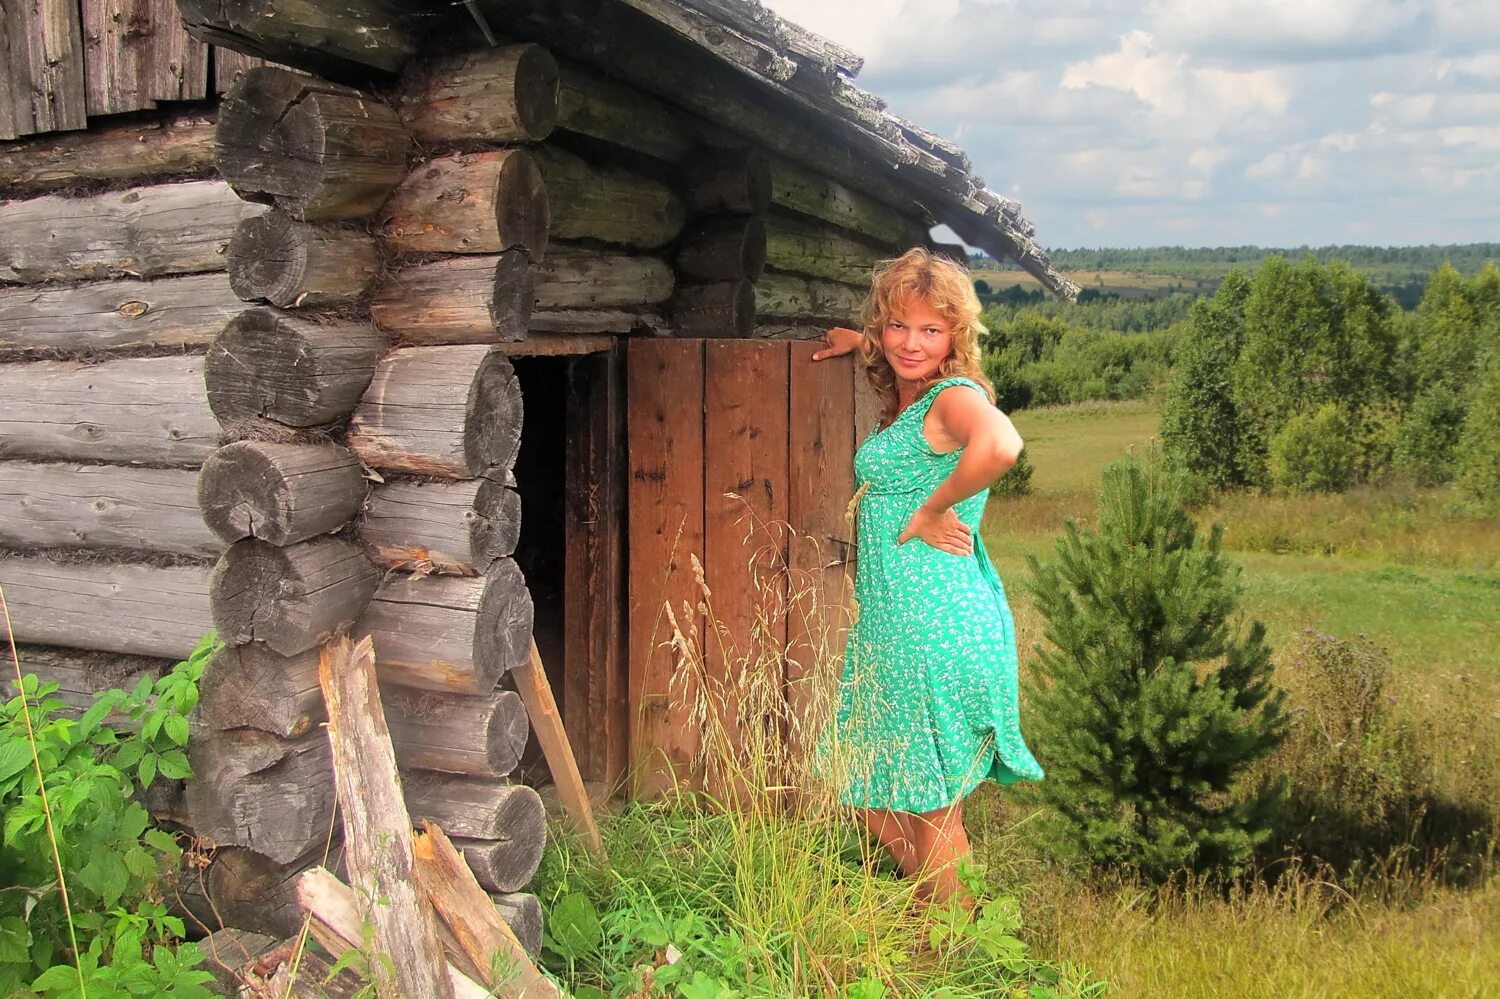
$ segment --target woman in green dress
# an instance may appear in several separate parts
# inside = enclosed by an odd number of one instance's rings
[[[848,637],[834,720],[819,748],[820,771],[837,781],[841,802],[854,807],[926,898],[967,900],[956,877],[956,862],[969,851],[961,814],[963,799],[985,778],[1003,784],[1044,777],[1019,730],[1015,629],[1002,583],[984,550],[979,528],[990,486],[1016,462],[1023,443],[1010,420],[994,406],[994,392],[980,371],[979,304],[967,271],[918,247],[876,272],[862,332],[835,328],[814,361],[859,351],[867,376],[884,404],[884,416],[856,452],[857,524],[856,615]]]

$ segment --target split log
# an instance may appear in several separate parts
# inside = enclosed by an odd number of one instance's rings
[[[927,243],[927,228],[918,220],[907,216],[879,201],[821,174],[781,158],[773,158],[770,165],[771,181],[771,200],[773,204],[863,235],[881,244],[904,248]]]
[[[307,854],[328,840],[335,808],[328,739],[318,730],[294,740],[284,740],[257,730],[248,728],[216,733],[200,733],[189,742],[188,754],[195,776],[187,785],[188,805],[195,833],[219,846],[237,846],[253,850],[282,865]]]
[[[513,691],[496,691],[486,696],[464,697],[386,686],[382,694],[392,742],[402,766],[485,777],[504,777],[516,770],[529,733],[526,706]]]
[[[537,969],[520,938],[485,893],[444,831],[428,823],[413,843],[414,871],[423,894],[447,925],[460,949],[480,975],[479,980],[499,992],[536,999],[563,999],[567,995]]]
[[[401,115],[410,133],[423,143],[454,141],[504,143],[541,141],[551,134],[557,121],[559,106],[558,66],[548,49],[531,43],[487,48],[451,57],[411,64],[404,81]]]
[[[502,917],[529,955],[535,957],[540,954],[543,935],[543,916],[539,900],[533,894],[516,892],[512,893],[494,893],[489,896]]]
[[[701,281],[757,281],[767,261],[767,231],[759,218],[744,216],[731,216],[705,219],[692,226],[685,235],[676,257],[677,268],[684,274]]]
[[[225,546],[206,526],[190,496],[196,474],[192,470],[60,463],[0,462],[0,545],[11,547],[75,547],[120,548],[209,557],[216,557]]]
[[[533,605],[519,568],[511,558],[497,559],[483,577],[410,576],[393,574],[386,577],[353,634],[373,637],[381,679],[392,684],[456,694],[489,695],[505,672],[526,661],[533,620]]]
[[[351,323],[316,324],[266,306],[246,310],[231,320],[210,347],[203,364],[208,403],[221,424],[233,434],[242,425],[252,425],[259,420],[269,420],[292,427],[314,427],[340,422],[352,412],[371,380],[378,358],[387,345],[386,337],[367,325]]]
[[[120,277],[148,278],[171,274],[224,270],[224,250],[237,224],[265,209],[240,200],[222,180],[204,180],[130,189],[79,198],[67,198],[53,195],[0,204],[0,229],[7,237],[0,245],[0,281],[23,283]]]
[[[201,346],[211,341],[242,306],[223,273],[207,273],[149,281],[125,280],[66,286],[28,286],[0,289],[0,346],[42,351],[59,350],[86,352],[109,349],[156,346]]]
[[[553,146],[545,146],[534,149],[547,189],[551,218],[551,236],[560,239],[589,239],[646,248],[660,247],[672,241],[681,230],[686,215],[682,203],[667,185],[620,168],[592,163]]]
[[[674,334],[684,337],[744,337],[749,335],[756,319],[756,290],[749,281],[726,281],[697,285],[681,285],[669,308]]]
[[[264,300],[284,308],[321,306],[357,300],[367,292],[381,272],[376,242],[363,229],[346,225],[300,222],[275,209],[241,223],[227,246],[227,264],[230,284],[237,296],[247,301]]]
[[[897,255],[892,247],[884,246],[850,235],[844,230],[792,215],[773,215],[765,220],[766,264],[773,269],[860,286],[868,287],[879,262]]]
[[[551,255],[536,268],[535,305],[543,310],[649,305],[665,301],[673,294],[674,278],[671,268],[659,259],[573,247],[556,247]]]
[[[544,258],[550,223],[549,193],[536,159],[522,148],[442,156],[424,163],[406,177],[376,215],[378,233],[389,248],[403,252],[494,253],[515,248],[526,251],[534,261]]]
[[[460,850],[479,883],[490,892],[511,892],[520,890],[529,884],[538,869],[545,844],[545,813],[540,821],[529,819],[506,831],[505,838],[494,840],[455,838],[454,843]],[[538,796],[537,807],[545,810]]]
[[[0,587],[4,588],[16,641],[58,646],[69,646],[178,660],[187,658],[213,624],[208,601],[208,566],[161,567],[131,564],[84,564],[55,562],[41,557],[0,557]]]
[[[284,738],[298,738],[326,719],[324,703],[318,683],[316,650],[309,650],[290,656],[279,655],[260,643],[238,646],[224,646],[206,665],[200,679],[199,717],[209,729],[222,730],[250,727]]]
[[[374,212],[405,176],[410,139],[393,110],[357,91],[274,67],[256,67],[239,76],[220,106],[215,152],[218,171],[244,200],[275,205],[300,221],[325,221],[362,218]]]
[[[401,783],[377,685],[373,649],[368,637],[356,644],[342,637],[321,650],[319,676],[329,715],[327,730],[344,839],[349,884],[364,893],[367,919],[373,924],[373,948],[391,961],[372,961],[377,989],[381,994],[437,997],[452,995],[442,974],[444,958],[434,913],[417,894],[410,821],[405,811]]]
[[[358,460],[346,449],[332,444],[294,444],[242,441],[220,448],[205,463],[196,482],[197,503],[206,526],[227,544],[253,537],[280,547],[336,531],[356,515],[365,497],[366,486]]]
[[[427,570],[463,575],[485,572],[496,559],[513,554],[519,539],[521,506],[519,494],[493,478],[480,478],[443,482],[393,481],[376,487],[369,496],[359,526],[359,537],[373,561],[381,567]]]
[[[767,272],[755,286],[756,319],[763,321],[767,317],[832,320],[848,325],[860,317],[868,292],[868,286],[864,288],[792,275]]]
[[[232,545],[215,566],[211,582],[212,613],[220,639],[233,646],[261,640],[272,650],[288,657],[312,648],[351,626],[365,610],[377,587],[378,573],[356,546],[340,539],[324,537],[280,548],[259,540],[245,540]]]
[[[706,151],[689,162],[684,170],[688,204],[693,210],[701,213],[764,214],[770,204],[772,192],[772,178],[769,160],[758,149],[725,149]]]
[[[107,128],[94,127],[83,133],[50,134],[0,147],[0,198],[14,198],[23,194],[76,186],[84,182],[115,183],[147,178],[162,180],[172,177],[203,176],[212,173],[214,119],[195,112],[155,121],[135,122]]]
[[[535,790],[523,784],[508,783],[491,779],[411,770],[403,773],[406,807],[414,821],[429,820],[453,836],[474,839],[497,840],[515,836],[545,837],[545,811]]]
[[[666,162],[677,162],[684,158],[692,147],[694,139],[682,125],[680,114],[668,105],[642,92],[621,84],[577,63],[561,62],[559,66],[559,95],[557,126],[561,129],[647,155]]]
[[[219,429],[205,397],[201,356],[117,359],[96,365],[45,361],[0,365],[0,451],[0,458],[26,457],[90,461],[137,462],[177,466],[200,466],[217,444]]]
[[[251,0],[231,3],[226,0],[178,0],[184,26],[195,38],[277,62],[304,67],[321,75],[368,78],[371,69],[393,74],[417,53],[418,46],[400,17],[403,7],[381,0],[312,0]]]
[[[529,256],[518,248],[495,256],[453,257],[400,270],[383,284],[371,304],[372,322],[407,344],[417,345],[506,342],[524,337],[534,295],[534,276]]]
[[[373,379],[350,423],[346,443],[368,467],[461,479],[482,474],[493,467],[508,472],[518,454],[522,420],[521,392],[513,367],[502,351],[481,344],[437,347],[413,347],[394,351],[381,360]]]
[[[172,660],[166,659],[87,650],[54,648],[45,646],[18,645],[17,650],[21,674],[35,674],[41,682],[56,682],[59,688],[51,696],[60,699],[70,714],[81,714],[93,705],[99,693],[112,689],[131,690],[143,676],[155,679],[171,669]],[[9,649],[7,645],[2,657],[8,665],[0,679],[0,689],[8,698],[18,694],[12,669],[9,664]]]
[[[612,309],[574,309],[534,310],[530,319],[529,334],[604,334],[608,333],[654,335],[665,335],[671,327],[661,310],[653,308],[616,308]],[[587,350],[553,350],[552,336],[531,336],[518,344],[504,345],[509,354],[538,354],[551,352],[586,353],[608,346],[591,342]]]

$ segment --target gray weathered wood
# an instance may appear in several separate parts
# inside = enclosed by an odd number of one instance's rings
[[[382,333],[362,323],[317,323],[268,307],[246,309],[229,322],[210,347],[203,363],[209,405],[221,424],[232,432],[237,425],[266,419],[292,427],[313,427],[339,422],[350,414],[370,382],[378,358],[389,342]]]
[[[33,133],[86,128],[84,90],[84,59],[79,12],[76,4],[57,2],[7,3],[0,11],[0,50],[6,57],[0,60],[0,140]]]
[[[708,217],[690,225],[677,251],[676,266],[684,274],[699,281],[757,280],[767,261],[767,232],[760,218],[747,216]]]
[[[483,887],[492,892],[513,892],[524,888],[536,873],[545,843],[545,817],[540,821],[530,819],[516,824],[506,831],[504,839],[484,840],[455,838],[454,843],[461,851],[475,877]],[[542,808],[542,802],[538,796],[535,807]]]
[[[0,458],[32,458],[147,462],[160,465],[199,466],[216,446],[219,428],[209,409],[203,385],[203,361],[200,356],[121,359],[95,365],[45,361],[0,365],[0,398],[6,401],[0,412]]]
[[[444,972],[444,957],[434,913],[419,897],[414,879],[411,822],[405,811],[401,781],[376,679],[373,648],[367,638],[356,644],[342,637],[321,650],[319,675],[329,715],[327,728],[344,839],[348,881],[366,899],[366,917],[373,925],[372,947],[391,960],[372,962],[374,981],[384,995],[451,997]]]
[[[526,252],[513,248],[494,256],[465,256],[448,258],[403,269],[388,277],[371,302],[371,320],[405,344],[484,344],[517,340],[524,336],[534,296],[534,269]]]
[[[683,205],[668,185],[618,167],[594,163],[550,145],[534,149],[546,185],[551,218],[551,236],[558,239],[590,239],[645,248],[660,247],[672,241],[681,230],[686,215]]]
[[[430,570],[465,575],[486,571],[495,559],[513,554],[520,535],[520,494],[493,478],[480,478],[451,481],[423,481],[393,480],[372,489],[358,525],[359,539],[374,562],[381,567]]]
[[[204,176],[212,171],[214,119],[196,112],[106,127],[96,127],[81,133],[50,134],[0,147],[0,198],[8,198],[96,181],[114,184],[152,179],[158,182],[174,177]]]
[[[547,139],[558,119],[558,65],[548,50],[538,45],[523,44],[484,48],[454,56],[410,64],[403,83],[402,118],[412,135],[424,143],[449,141],[532,142]]]
[[[638,152],[666,162],[679,162],[689,153],[694,140],[682,123],[682,114],[656,98],[610,79],[578,63],[560,62],[557,126],[561,129]]]
[[[246,71],[235,81],[220,107],[214,159],[221,174],[245,200],[277,205],[299,221],[327,221],[363,218],[375,210],[405,176],[410,139],[393,110],[360,92],[274,67],[260,67]]]
[[[336,531],[357,513],[367,490],[359,462],[349,450],[332,444],[295,444],[241,441],[220,448],[205,463],[196,482],[197,503],[207,527],[227,544],[252,537],[277,545],[286,545]]]
[[[525,250],[533,261],[544,258],[550,225],[549,192],[535,158],[525,148],[454,154],[429,160],[407,175],[376,215],[377,231],[388,248],[404,252],[495,253],[511,249]]]
[[[284,308],[314,307],[353,301],[363,296],[378,278],[381,267],[376,242],[364,229],[350,225],[300,222],[275,208],[265,214],[240,223],[227,247],[227,264],[230,284],[236,295],[245,300],[263,300]]]
[[[492,893],[491,898],[500,914],[527,952],[534,957],[540,955],[543,933],[543,915],[539,901],[536,896],[528,893],[514,892],[510,893]]]
[[[536,791],[525,785],[487,778],[411,770],[403,773],[407,809],[414,821],[429,820],[454,837],[494,840],[517,835],[535,835],[535,826],[545,828],[545,812]]]
[[[262,640],[272,650],[288,656],[310,649],[348,628],[365,610],[378,583],[378,573],[358,547],[337,538],[322,537],[281,548],[258,540],[240,541],[230,547],[215,566],[211,583],[213,619],[221,640],[236,645]]]
[[[416,768],[485,777],[505,777],[515,770],[525,747],[529,728],[525,705],[513,691],[497,691],[485,696],[456,696],[387,685],[382,692],[386,716],[398,759],[404,768]]]
[[[16,462],[0,462],[0,545],[18,548],[63,547],[120,548],[208,557],[216,557],[225,545],[205,525],[191,496],[196,477],[193,470],[65,463]]]
[[[846,326],[856,322],[868,293],[868,286],[862,287],[787,274],[767,272],[755,286],[756,317],[763,322],[767,317],[834,320]]]
[[[419,48],[400,16],[403,6],[378,0],[178,0],[185,27],[194,37],[281,63],[302,66],[327,76],[367,78],[371,69],[394,74]]]
[[[0,557],[0,587],[4,587],[16,641],[73,647],[181,660],[191,654],[201,638],[213,625],[208,604],[208,566],[162,567],[134,564],[84,564],[60,562],[33,556]]]
[[[255,729],[244,728],[219,732],[201,732],[189,741],[188,754],[195,776],[187,784],[187,796],[194,832],[220,846],[236,846],[253,850],[282,865],[306,855],[329,838],[335,805],[329,742],[322,731],[315,731],[289,741]]]
[[[703,284],[680,285],[669,307],[673,332],[680,337],[744,337],[749,335],[756,318],[756,289],[749,281],[725,281]]]
[[[83,36],[87,54],[85,62],[86,108],[90,116],[136,111],[154,106],[155,101],[200,100],[207,94],[208,45],[185,34],[173,0],[82,0]]]
[[[224,730],[245,727],[255,728],[283,738],[294,738],[305,734],[327,717],[317,675],[318,654],[315,648],[290,656],[282,656],[258,642],[240,646],[224,646],[205,666],[200,682],[199,716],[203,724],[211,729]]]
[[[535,305],[541,309],[590,308],[649,305],[662,302],[671,297],[674,285],[673,271],[665,262],[653,257],[628,255],[573,246],[565,247],[558,245],[544,262],[536,266],[535,289]]]
[[[688,204],[695,212],[762,215],[770,205],[772,188],[770,162],[760,150],[751,148],[705,149],[687,162],[684,170]]]
[[[765,218],[765,257],[767,266],[775,270],[868,287],[879,262],[899,255],[895,247],[879,244],[836,227],[795,215],[778,213]]]
[[[100,692],[112,689],[131,690],[142,677],[154,679],[171,669],[172,661],[167,659],[88,650],[22,644],[16,646],[22,675],[35,674],[41,682],[57,682],[58,688],[52,696],[62,700],[70,713],[80,714],[92,706]],[[7,644],[3,655],[8,667],[0,677],[0,690],[7,699],[17,693]]]
[[[522,575],[513,559],[497,559],[482,577],[387,575],[353,633],[373,636],[382,682],[454,694],[489,695],[503,674],[526,662],[533,619],[533,605]]]
[[[54,195],[0,204],[0,228],[7,236],[0,244],[0,282],[24,283],[118,277],[147,278],[170,274],[224,270],[224,250],[238,222],[265,210],[239,199],[223,181],[203,180],[136,188],[79,198],[66,198]]]
[[[61,351],[91,352],[110,349],[161,346],[195,347],[207,344],[242,306],[223,273],[213,272],[146,281],[120,280],[84,284],[25,286],[0,288],[0,346],[40,352]]]
[[[351,421],[346,443],[368,467],[461,479],[481,474],[494,467],[506,472],[513,466],[519,447],[522,418],[520,387],[513,368],[503,352],[480,344],[436,347],[412,347],[394,351],[381,360],[373,379]]]
[[[205,892],[224,924],[253,929],[280,937],[296,936],[300,932],[302,920],[296,897],[296,883],[304,871],[317,863],[342,873],[344,849],[341,843],[329,848],[320,843],[307,855],[282,863],[244,847],[223,846],[216,850],[203,879]],[[325,861],[325,849],[330,851]]]

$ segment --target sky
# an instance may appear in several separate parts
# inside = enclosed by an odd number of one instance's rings
[[[777,13],[866,57],[857,84],[885,99],[891,109],[961,144],[990,188],[1019,200],[1048,247],[1393,244],[1500,242],[1500,0],[1059,0],[763,0]]]

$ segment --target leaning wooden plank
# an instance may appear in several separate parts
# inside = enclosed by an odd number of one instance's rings
[[[224,273],[214,272],[144,281],[129,279],[63,286],[47,285],[0,288],[0,346],[30,351],[71,351],[84,352],[137,347],[196,347],[209,343],[223,328],[228,319],[242,308]]]
[[[115,184],[149,178],[159,181],[174,177],[207,175],[213,170],[213,119],[200,113],[190,113],[142,122],[133,122],[106,128],[93,128],[84,133],[50,134],[0,147],[0,198],[8,198],[91,182]]]
[[[511,363],[501,351],[482,345],[414,347],[393,351],[382,359],[351,421],[346,444],[371,468],[466,479],[495,468],[507,473],[514,464],[519,447],[522,418],[521,390]]]
[[[525,148],[464,153],[435,158],[421,164],[403,180],[376,214],[377,233],[388,248],[404,252],[495,253],[514,248],[524,250],[533,261],[545,257],[550,225],[549,193],[536,160]]]
[[[200,466],[217,444],[219,428],[208,407],[203,384],[203,359],[197,356],[117,359],[96,365],[45,361],[0,365],[0,446],[0,458],[34,458],[91,461],[136,462],[175,466]]]
[[[302,736],[327,717],[317,677],[317,652],[311,649],[292,656],[282,656],[258,642],[240,646],[224,645],[206,665],[200,679],[199,718],[209,729],[255,728],[285,738]]]
[[[276,205],[300,221],[327,221],[362,218],[375,211],[405,175],[410,138],[392,109],[361,92],[275,67],[257,67],[238,76],[220,107],[215,159],[222,177],[246,200]]]
[[[298,444],[240,441],[218,449],[205,463],[198,476],[195,491],[203,522],[226,544],[254,537],[280,547],[337,531],[357,513],[365,497],[366,485],[358,460],[347,449],[331,444]]]
[[[532,44],[496,46],[430,61],[412,61],[403,80],[402,118],[415,138],[425,143],[453,141],[503,143],[540,141],[548,137],[557,121],[559,98],[558,65],[546,48]]]
[[[78,6],[71,3],[27,3],[7,3],[1,25],[5,30],[0,35],[0,48],[7,56],[0,64],[0,139],[40,132],[87,128],[84,94],[84,55]]]
[[[582,834],[589,849],[596,854],[603,855],[603,847],[590,802],[536,645],[534,640],[530,646],[528,663],[512,671],[512,679],[526,707],[551,773],[571,820]]]
[[[237,846],[253,850],[282,865],[303,857],[329,839],[335,807],[328,740],[316,730],[294,740],[284,740],[262,731],[247,728],[221,732],[200,732],[189,741],[188,754],[195,776],[187,783],[187,803],[195,833],[220,846]]]
[[[19,548],[58,547],[131,549],[215,558],[225,546],[205,525],[192,496],[196,475],[193,470],[65,463],[15,462],[0,462],[0,545]]]
[[[371,302],[371,319],[403,344],[487,344],[518,340],[525,336],[534,297],[534,282],[531,258],[522,249],[510,249],[495,255],[449,257],[398,270],[382,283]]]
[[[327,729],[344,837],[349,882],[369,899],[364,917],[372,923],[374,951],[391,960],[371,962],[377,989],[394,996],[452,996],[451,986],[442,972],[445,963],[432,911],[421,904],[415,885],[411,822],[405,811],[402,789],[376,679],[373,645],[367,637],[356,645],[343,636],[322,648],[318,674],[329,714]]]
[[[227,247],[228,280],[235,294],[243,300],[263,300],[282,308],[308,308],[358,300],[372,286],[382,269],[375,240],[361,227],[336,223],[300,222],[277,208],[240,223]]]
[[[496,691],[487,696],[456,696],[386,685],[382,694],[391,738],[402,766],[487,777],[505,777],[514,771],[526,746],[529,729],[525,705],[513,691]]]
[[[367,947],[364,931],[365,920],[359,895],[324,868],[315,867],[303,874],[297,885],[299,905],[312,916],[312,931],[320,943],[335,955]],[[455,968],[451,962],[443,962],[447,973],[446,990],[429,995],[451,996],[455,999],[487,999],[493,994]]]
[[[368,77],[370,68],[392,74],[416,53],[417,45],[400,16],[401,6],[379,0],[251,0],[242,3],[225,0],[181,0],[179,7],[185,27],[196,38],[278,62],[301,66],[323,75]]]
[[[424,898],[435,908],[470,961],[480,970],[482,982],[496,990],[497,995],[540,999],[567,995],[539,970],[465,864],[462,857],[440,828],[428,822],[414,840],[415,875]]]
[[[425,569],[461,575],[484,573],[496,559],[513,554],[519,541],[521,505],[519,493],[500,478],[480,477],[466,480],[434,481],[396,479],[375,487],[366,502],[358,526],[358,537],[373,561],[386,568]]]
[[[42,557],[8,556],[0,559],[0,587],[4,588],[17,641],[59,646],[67,646],[184,660],[213,626],[208,599],[209,566],[199,565],[163,567],[134,564],[84,564],[53,561]]]
[[[525,663],[533,621],[533,605],[519,568],[511,557],[496,560],[482,577],[418,576],[388,572],[354,633],[373,636],[382,680],[393,684],[456,694],[489,695],[505,672]]]
[[[26,283],[118,277],[147,278],[173,274],[224,270],[224,251],[236,226],[244,219],[265,211],[263,207],[240,200],[224,181],[202,180],[115,191],[88,197],[68,198],[52,195],[0,204],[0,229],[7,237],[0,245],[0,282]]]
[[[351,626],[364,612],[378,584],[378,573],[356,546],[339,538],[322,537],[280,548],[259,540],[243,540],[229,547],[214,568],[211,584],[213,617],[221,640],[234,646],[262,640],[273,650],[288,657],[316,646]]]

